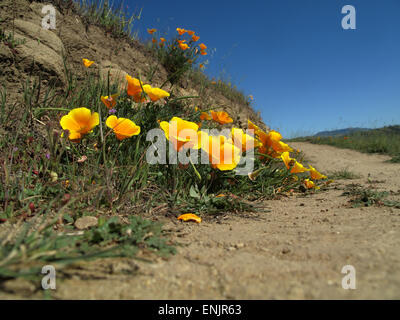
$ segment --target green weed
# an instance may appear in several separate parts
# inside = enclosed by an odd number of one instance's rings
[[[338,180],[342,180],[346,179],[350,180],[355,179],[359,179],[360,177],[361,176],[357,174],[352,172],[345,168],[342,168],[344,169],[334,171],[328,174],[330,179]]]
[[[351,184],[347,185],[343,194],[343,195],[348,196],[352,199],[349,200],[353,207],[367,206],[365,207],[374,206],[384,206],[391,207],[400,208],[400,202],[398,201],[386,200],[390,193],[385,191],[379,191],[372,189],[363,187],[357,184]]]

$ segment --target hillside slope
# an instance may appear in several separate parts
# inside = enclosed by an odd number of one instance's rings
[[[67,80],[64,70],[64,58],[69,70],[79,79],[83,77],[86,71],[82,66],[82,58],[87,58],[96,62],[100,75],[106,78],[109,70],[112,80],[121,78],[121,86],[125,86],[125,74],[135,77],[141,77],[144,82],[151,80],[152,85],[160,85],[168,79],[168,73],[158,62],[155,56],[142,44],[137,41],[126,38],[115,38],[103,28],[89,24],[85,18],[75,9],[73,1],[50,1],[56,8],[56,30],[47,30],[42,28],[41,23],[44,16],[41,11],[45,3],[22,0],[5,0],[0,2],[0,29],[4,32],[0,42],[0,85],[6,88],[9,103],[14,104],[23,98],[23,85],[27,79],[39,78],[43,87],[54,83],[59,90],[65,90]],[[202,81],[195,81],[194,77],[188,76],[175,87],[175,96],[200,96],[189,101],[188,105],[202,109],[224,109],[230,113],[237,124],[245,124],[248,118],[264,127],[260,116],[254,112],[249,101],[235,99],[234,95],[227,94],[209,81],[205,76],[201,75]],[[4,35],[13,35],[16,45],[15,47],[6,39]],[[155,67],[154,77],[150,76]],[[238,91],[236,97],[241,94]]]

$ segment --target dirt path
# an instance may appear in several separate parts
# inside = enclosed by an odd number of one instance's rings
[[[160,260],[151,264],[129,260],[96,262],[75,271],[69,279],[59,283],[54,297],[72,299],[314,299],[373,299],[400,298],[400,210],[383,207],[350,208],[346,206],[348,198],[341,196],[345,184],[356,183],[367,184],[367,178],[381,181],[374,186],[386,190],[400,191],[400,164],[385,163],[388,157],[362,154],[354,151],[304,143],[294,143],[294,147],[303,150],[307,157],[316,168],[324,172],[346,168],[350,171],[362,175],[361,179],[337,181],[331,190],[305,197],[291,197],[286,199],[265,202],[265,212],[242,216],[228,216],[217,222],[205,222],[201,224],[185,224],[169,221],[166,226],[183,246],[178,248],[179,253],[168,260]],[[356,270],[356,290],[344,290],[341,284],[343,275],[341,271],[344,265],[353,265]]]

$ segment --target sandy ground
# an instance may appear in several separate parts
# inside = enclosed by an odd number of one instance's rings
[[[303,150],[308,160],[320,171],[327,172],[345,168],[360,175],[361,179],[337,181],[330,190],[305,197],[295,196],[285,199],[265,202],[265,212],[236,216],[227,216],[218,221],[204,222],[200,224],[184,223],[169,220],[166,225],[175,240],[182,244],[176,255],[166,260],[160,259],[152,264],[135,260],[101,261],[83,265],[70,271],[67,279],[58,281],[53,297],[64,299],[400,299],[400,209],[381,207],[352,208],[347,205],[348,198],[342,196],[344,185],[352,183],[368,184],[367,179],[376,180],[374,187],[383,190],[400,191],[400,164],[386,163],[387,156],[361,154],[354,151],[304,143],[293,143],[294,147]],[[356,290],[346,290],[342,288],[342,268],[346,265],[353,265],[356,271]],[[29,289],[23,286],[20,292],[0,292],[0,298],[31,297],[40,298],[40,293],[29,293]],[[13,282],[5,287],[14,288]]]

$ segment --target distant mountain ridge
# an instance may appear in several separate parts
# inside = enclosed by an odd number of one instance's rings
[[[336,136],[343,135],[348,135],[355,132],[362,131],[368,131],[373,129],[365,128],[346,128],[344,129],[335,130],[329,131],[323,131],[316,134],[313,136],[318,137]]]

